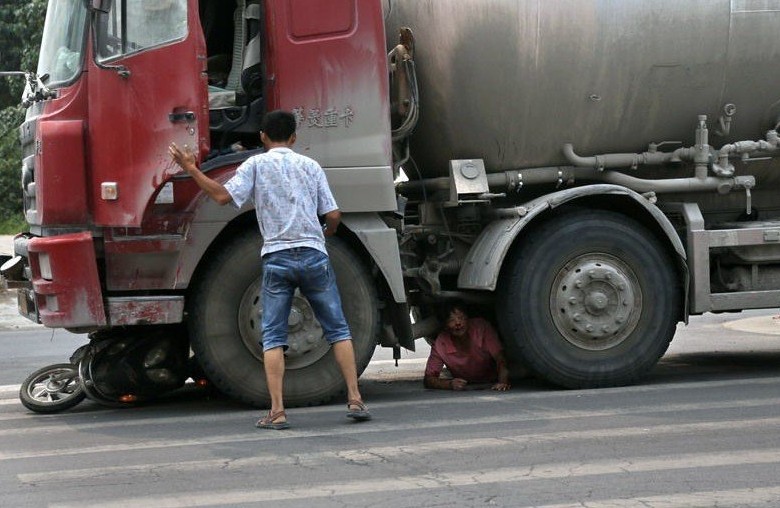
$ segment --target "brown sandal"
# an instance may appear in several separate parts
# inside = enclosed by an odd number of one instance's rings
[[[348,408],[347,417],[355,419],[357,421],[366,421],[372,418],[370,413],[367,407],[362,401],[358,400],[349,400],[347,404]],[[357,407],[353,410],[352,406]]]
[[[284,410],[273,413],[270,412],[264,417],[257,421],[255,425],[258,428],[277,430],[281,430],[289,428],[290,424],[286,420],[286,414]],[[274,421],[280,418],[284,418],[286,421],[280,422],[276,422]]]

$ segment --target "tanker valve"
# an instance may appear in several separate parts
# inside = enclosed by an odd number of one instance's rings
[[[772,159],[773,158],[768,156],[764,157],[750,157],[749,154],[745,153],[741,155],[741,160],[746,163],[751,162],[763,161]]]
[[[658,149],[664,146],[674,145],[675,146],[682,146],[684,142],[680,141],[663,141],[659,143],[649,143],[647,153],[651,154],[655,154],[659,151]],[[679,156],[677,159],[671,162],[680,162]]]
[[[751,190],[755,183],[755,179],[751,176],[746,177],[739,177],[735,178],[736,185],[741,185],[744,187],[746,195],[746,214],[751,216],[752,210],[752,199]]]
[[[724,105],[722,114],[719,119],[719,128],[715,131],[716,135],[723,137],[727,136],[730,132],[731,125],[733,117],[737,110],[736,105],[730,103],[725,105]]]

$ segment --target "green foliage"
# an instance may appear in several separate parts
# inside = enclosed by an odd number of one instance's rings
[[[24,79],[17,77],[0,78],[0,233],[19,232],[24,224],[22,220],[21,163],[21,155],[18,137],[18,127],[24,119],[24,111],[19,104],[24,85]],[[6,71],[35,70],[45,15],[47,0],[4,0],[0,5],[0,70]]]
[[[13,235],[21,232],[28,231],[29,227],[21,213],[17,213],[6,217],[0,217],[0,235]]]
[[[36,70],[37,66],[37,56],[40,44],[47,0],[4,0],[0,5],[0,70],[5,71]],[[0,109],[18,104],[24,85],[24,79],[16,78],[0,78]]]
[[[19,143],[17,126],[22,122],[24,116],[22,107],[8,107],[0,112],[0,149],[0,222],[10,217],[22,216],[21,164],[21,152]]]

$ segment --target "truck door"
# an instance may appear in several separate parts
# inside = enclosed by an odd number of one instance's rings
[[[299,122],[297,150],[315,158],[324,167],[386,167],[390,165],[389,99],[385,42],[381,2],[357,0],[280,0],[266,3],[269,46],[267,69],[270,84],[268,109],[283,108],[293,111]]]
[[[92,22],[93,58],[88,70],[89,102],[88,151],[90,155],[93,211],[95,224],[103,226],[140,226],[144,211],[174,171],[166,148],[172,142],[198,150],[207,150],[208,125],[207,78],[205,72],[206,52],[204,39],[198,16],[198,0],[113,0],[107,12],[96,12]]]

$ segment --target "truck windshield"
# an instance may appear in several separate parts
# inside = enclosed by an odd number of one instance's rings
[[[59,84],[64,84],[74,79],[81,70],[85,45],[85,34],[88,12],[85,0],[49,0],[43,34],[37,72],[38,76],[50,75],[46,83],[50,87]]]

